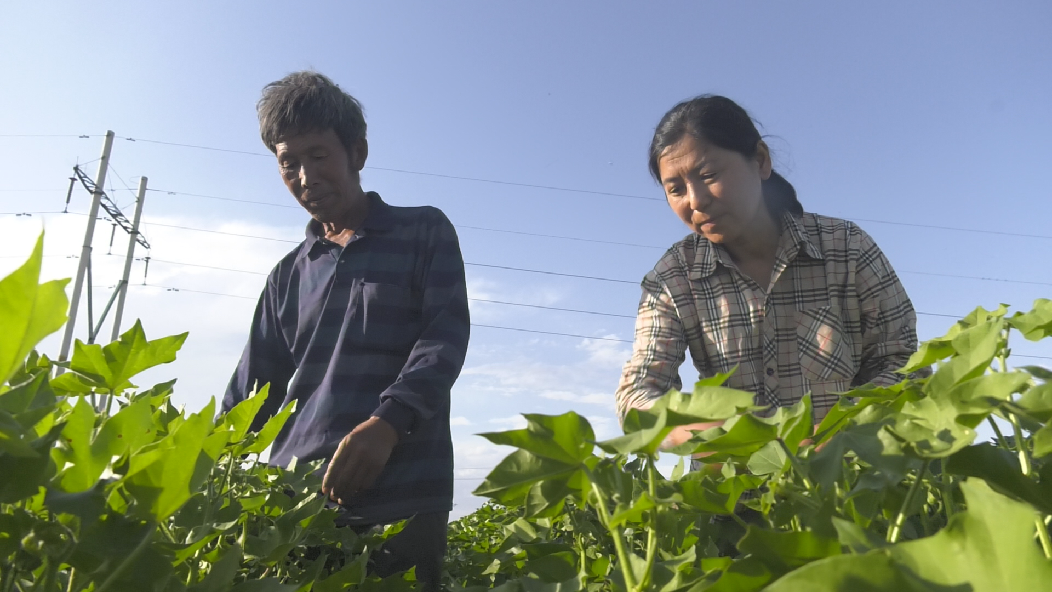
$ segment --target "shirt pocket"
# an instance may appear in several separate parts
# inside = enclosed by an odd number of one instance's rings
[[[831,305],[816,308],[797,311],[797,343],[802,374],[814,387],[816,383],[843,383],[845,387],[855,376],[857,369],[853,354],[853,344],[845,333],[838,315]]]
[[[410,288],[393,284],[374,282],[361,282],[362,298],[362,338],[365,346],[382,350],[401,353],[410,351],[421,333],[421,317],[420,302]]]

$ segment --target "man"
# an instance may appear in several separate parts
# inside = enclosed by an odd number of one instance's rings
[[[417,580],[436,588],[441,574],[452,495],[452,450],[449,422],[450,390],[461,369],[470,333],[463,262],[456,233],[444,213],[433,207],[399,208],[384,203],[376,193],[363,191],[359,178],[368,154],[365,120],[359,103],[322,74],[299,71],[266,86],[257,107],[263,143],[274,153],[286,187],[311,216],[304,241],[283,258],[271,272],[255,312],[248,343],[223,400],[227,411],[258,387],[270,383],[270,396],[252,425],[254,430],[290,401],[297,400],[297,409],[273,444],[269,463],[284,466],[295,457],[303,461],[328,459],[322,491],[341,508],[338,523],[359,529],[414,518],[374,559],[377,574],[385,575],[417,566]]]

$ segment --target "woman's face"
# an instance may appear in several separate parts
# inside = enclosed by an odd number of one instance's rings
[[[667,148],[658,159],[659,175],[670,207],[692,230],[714,243],[735,243],[747,236],[750,229],[758,228],[769,214],[763,201],[761,183],[771,175],[771,166],[768,147],[760,140],[755,157],[746,157],[737,152],[718,147],[687,133],[681,140]]]

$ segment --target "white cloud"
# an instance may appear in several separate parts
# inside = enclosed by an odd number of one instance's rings
[[[507,417],[489,418],[488,423],[506,426],[510,429],[521,429],[527,427],[527,421],[523,416],[519,415]]]
[[[539,396],[546,399],[596,405],[612,405],[613,397],[613,393],[601,393],[579,394],[566,391],[544,391],[539,394]]]
[[[450,418],[450,426],[469,426],[474,424],[468,418],[461,416]]]

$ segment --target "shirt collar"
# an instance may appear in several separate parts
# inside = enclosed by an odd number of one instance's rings
[[[803,222],[802,218],[798,218],[787,211],[782,217],[781,223],[782,233],[777,258],[785,258],[790,261],[802,251],[812,258],[818,260],[824,259],[821,249],[815,243],[815,238],[808,231]],[[715,271],[717,263],[728,268],[731,264],[730,255],[722,245],[712,243],[699,234],[694,234],[696,256],[689,274],[691,279],[701,279],[712,275]]]
[[[383,201],[376,192],[367,192],[366,195],[369,200],[369,211],[361,226],[354,233],[359,237],[375,234],[381,234],[391,229],[394,223],[391,207]],[[329,241],[324,240],[321,223],[312,218],[306,225],[305,234],[304,249],[301,256],[308,254],[317,247],[328,244]]]

